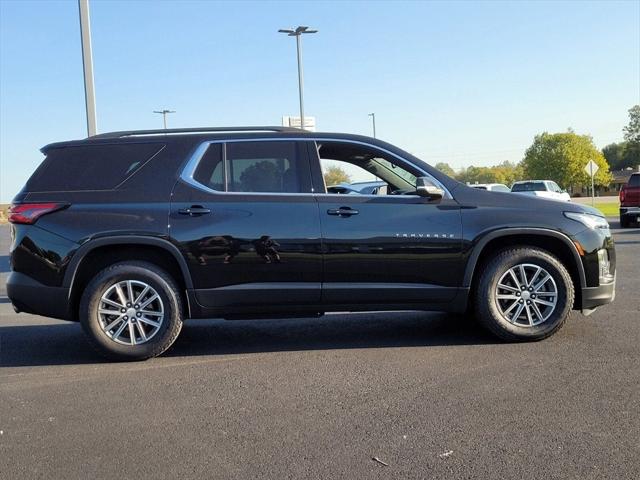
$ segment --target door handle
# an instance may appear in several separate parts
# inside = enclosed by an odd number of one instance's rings
[[[359,212],[358,210],[352,209],[349,207],[341,207],[337,209],[328,209],[326,214],[344,217],[349,217],[353,215],[357,215]]]
[[[192,205],[191,207],[183,209],[178,209],[178,213],[182,215],[197,216],[203,215],[212,213],[211,212],[211,210],[200,205]]]

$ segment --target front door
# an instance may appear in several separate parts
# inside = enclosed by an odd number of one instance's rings
[[[344,180],[337,185],[326,185],[328,192],[346,192],[318,194],[324,253],[323,302],[345,306],[365,304],[387,308],[394,304],[419,307],[428,304],[450,301],[455,296],[462,274],[462,231],[460,208],[453,199],[430,200],[416,194],[415,179],[420,173],[391,155],[369,146],[343,144],[339,142],[323,142],[317,148],[325,179],[332,183],[342,174]]]
[[[225,312],[251,307],[260,308],[273,305],[319,304],[322,263],[320,225],[317,203],[311,193],[311,182],[307,148],[304,141],[260,141],[235,141],[206,143],[202,145],[174,188],[170,216],[170,234],[179,245],[188,263],[199,305]]]

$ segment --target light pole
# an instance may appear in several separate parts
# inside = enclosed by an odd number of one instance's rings
[[[164,129],[167,129],[167,125],[166,118],[167,114],[175,113],[175,111],[167,110],[168,109],[164,109],[160,111],[155,111],[152,113],[162,114],[163,116],[163,121]]]
[[[301,38],[302,34],[308,34],[317,33],[317,30],[309,30],[309,27],[303,26],[299,26],[294,29],[281,29],[277,31],[280,33],[284,33],[290,36],[296,37],[297,55],[299,90],[299,99],[300,115],[301,129],[305,130],[304,104],[303,95],[303,76],[302,57]]]
[[[86,113],[87,129],[88,136],[94,136],[97,132],[97,125],[94,84],[92,56],[90,27],[89,8],[88,0],[78,0],[81,37],[81,41],[83,65]]]
[[[375,113],[371,113],[367,115],[371,117],[372,117],[373,136],[373,138],[376,138],[376,128]]]

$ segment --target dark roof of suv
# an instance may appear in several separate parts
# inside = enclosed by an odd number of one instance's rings
[[[157,130],[140,130],[120,131],[100,134],[83,139],[52,143],[45,146],[40,150],[45,154],[49,149],[80,145],[99,144],[156,142],[160,141],[167,143],[174,141],[196,144],[217,138],[222,139],[249,139],[310,137],[315,139],[340,140],[360,142],[379,147],[399,156],[413,161],[444,184],[450,191],[459,186],[458,182],[440,172],[420,159],[401,149],[384,141],[366,136],[342,133],[313,132],[302,130],[298,128],[270,126],[256,126],[254,127],[211,127]]]

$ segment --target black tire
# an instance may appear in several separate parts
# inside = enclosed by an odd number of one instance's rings
[[[183,311],[180,290],[175,281],[169,274],[154,264],[138,261],[128,261],[115,264],[101,271],[92,279],[83,292],[80,304],[80,321],[84,331],[93,347],[101,354],[109,359],[127,361],[143,360],[158,356],[167,350],[174,342],[181,331],[183,320]],[[160,326],[152,337],[144,343],[133,345],[124,345],[115,341],[103,331],[98,313],[102,295],[114,284],[126,280],[135,280],[143,282],[151,287],[156,291],[162,302],[164,310],[164,316]]]
[[[534,247],[515,247],[498,252],[483,268],[476,291],[475,299],[476,314],[478,319],[483,326],[501,339],[512,342],[525,341],[538,341],[553,335],[563,326],[573,307],[575,293],[572,280],[567,270],[557,258],[548,252]],[[557,302],[555,308],[545,321],[537,325],[527,326],[513,324],[503,316],[499,309],[496,296],[498,283],[501,277],[511,268],[521,264],[531,264],[541,267],[547,271],[555,283],[557,290]]]
[[[620,215],[620,227],[624,229],[624,228],[628,228],[630,225],[629,219],[625,216],[624,215]]]

